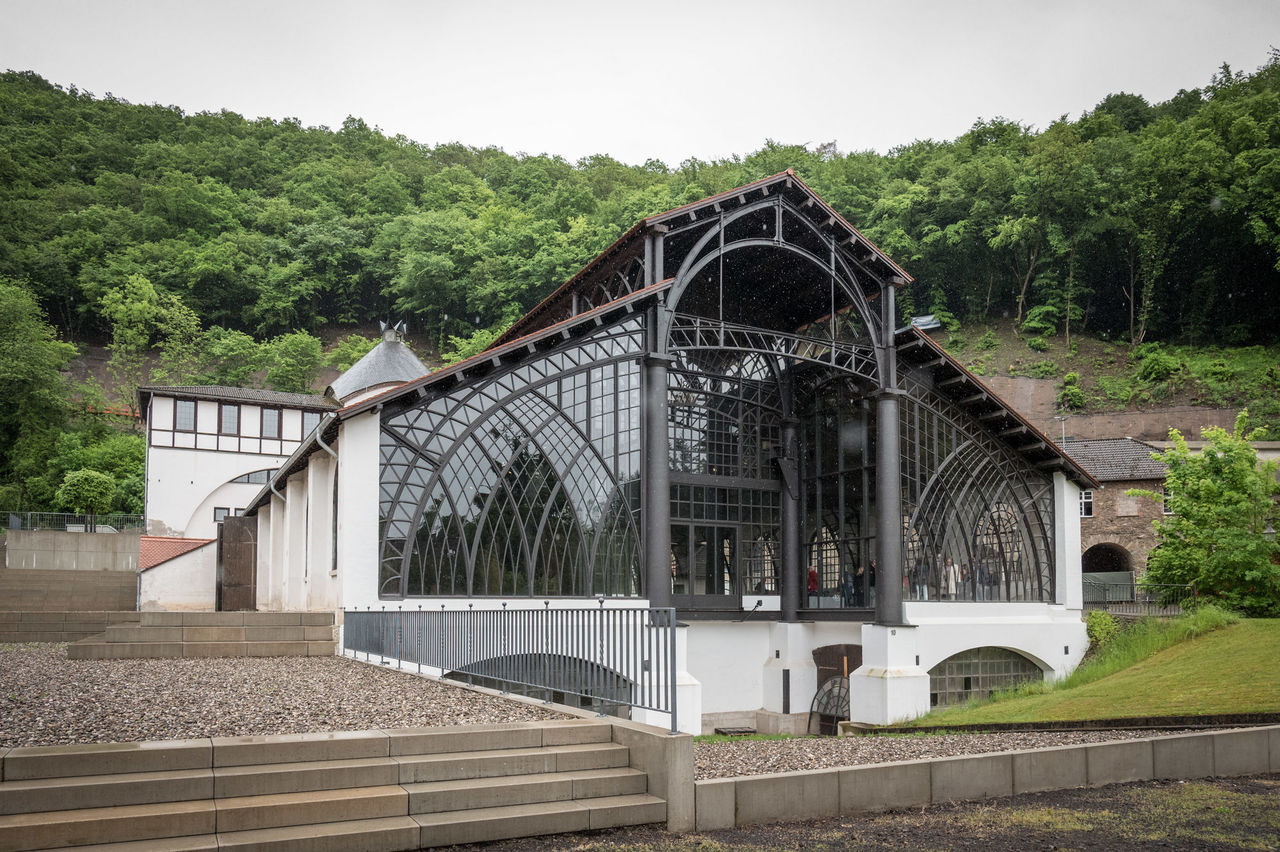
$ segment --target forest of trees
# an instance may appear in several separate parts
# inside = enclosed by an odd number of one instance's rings
[[[1254,74],[1224,68],[1207,83],[1156,105],[1125,92],[1107,96],[1089,113],[1038,131],[1006,119],[979,120],[957,140],[917,141],[883,154],[768,143],[754,154],[709,162],[623,164],[603,154],[577,161],[454,144],[424,146],[349,118],[340,129],[305,127],[295,120],[247,119],[231,111],[187,115],[177,107],[138,105],[57,86],[28,71],[0,74],[0,295],[5,353],[21,353],[29,364],[0,366],[11,404],[0,420],[0,506],[54,506],[58,479],[114,433],[82,412],[74,433],[64,428],[76,410],[59,370],[75,354],[65,339],[108,343],[117,404],[128,404],[139,382],[243,383],[251,377],[280,389],[304,389],[320,364],[319,329],[397,318],[442,351],[467,352],[510,324],[639,218],[790,168],[917,279],[901,299],[903,317],[932,311],[950,323],[1006,318],[1030,336],[1086,332],[1120,342],[1273,342],[1280,277],[1280,54],[1274,53]],[[334,363],[350,363],[371,341],[351,337]],[[136,505],[123,491],[116,507]]]

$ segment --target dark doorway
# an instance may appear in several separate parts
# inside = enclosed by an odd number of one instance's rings
[[[1115,572],[1127,572],[1131,570],[1131,557],[1127,550],[1120,545],[1109,543],[1103,543],[1089,548],[1082,556],[1082,570],[1086,573]]]

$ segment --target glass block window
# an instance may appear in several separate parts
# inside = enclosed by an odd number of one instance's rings
[[[192,400],[175,400],[175,422],[174,427],[176,431],[194,432],[196,428],[196,403]]]
[[[224,404],[219,405],[219,434],[235,436],[239,434],[240,406],[233,404]]]
[[[1043,672],[1035,663],[1020,654],[1003,648],[985,647],[966,651],[948,658],[929,671],[931,706],[940,707],[961,704],[971,699],[986,699],[992,691],[1009,688],[1024,682],[1043,679]]]

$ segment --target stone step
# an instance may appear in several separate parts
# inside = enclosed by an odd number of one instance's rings
[[[205,800],[71,810],[48,811],[0,816],[0,852],[10,852],[68,846],[83,846],[91,844],[178,837],[215,833],[216,815],[214,800]]]
[[[90,845],[74,847],[77,852],[218,852],[218,836],[213,834],[207,834],[170,838],[165,838]],[[58,847],[64,852],[67,847]],[[40,852],[52,852],[49,850],[40,850]]]
[[[335,623],[334,612],[259,612],[255,611],[237,612],[169,612],[149,611],[141,613],[141,626],[148,627],[285,627],[295,626],[332,627]]]
[[[291,763],[225,767],[213,770],[213,796],[223,798],[305,792],[398,784],[400,770],[397,762],[387,757],[321,760]]]
[[[90,637],[70,645],[66,651],[69,659],[170,658],[300,656],[331,656],[337,653],[337,643],[333,641],[260,642],[252,641],[204,641],[110,642],[100,637]]]
[[[584,800],[474,809],[435,814],[418,814],[411,817],[421,826],[420,847],[427,848],[467,843],[488,842],[505,839],[660,822],[666,820],[666,804],[662,799],[646,794],[637,794]]]
[[[0,816],[48,811],[53,807],[63,810],[76,810],[186,801],[211,798],[215,795],[214,773],[208,768],[185,770],[129,773],[6,781],[0,784]]]
[[[647,792],[647,774],[628,767],[462,780],[418,783],[403,785],[409,795],[409,815],[453,811],[640,794]]]
[[[217,836],[220,850],[251,850],[255,852],[353,852],[401,852],[418,849],[422,828],[408,815],[389,818],[347,821],[222,833]],[[123,849],[119,852],[134,852]]]
[[[228,798],[216,800],[217,826],[221,833],[381,818],[407,815],[408,792],[401,785],[383,786]]]
[[[402,756],[394,758],[400,763],[400,784],[409,784],[425,782],[453,781],[504,776],[539,774],[625,767],[629,765],[628,747],[613,743],[587,743],[537,748],[519,748]]]

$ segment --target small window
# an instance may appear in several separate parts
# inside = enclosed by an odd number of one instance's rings
[[[261,437],[265,439],[276,439],[280,438],[280,431],[281,413],[279,408],[264,408],[261,411]]]
[[[243,516],[244,508],[236,508],[232,511],[233,516],[239,517]]]
[[[192,400],[175,400],[175,413],[174,427],[176,431],[194,432],[196,427],[196,403]]]
[[[232,483],[245,484],[265,484],[276,469],[263,469],[238,476],[231,481]]]
[[[1093,517],[1094,513],[1094,492],[1091,490],[1082,490],[1080,494],[1080,518]]]
[[[215,524],[223,522],[226,517],[230,514],[230,509],[227,507],[214,507],[213,512],[213,518]]]
[[[316,412],[303,411],[302,416],[302,433],[304,439],[311,434],[320,421],[320,414]]]
[[[223,435],[239,435],[239,417],[240,409],[238,405],[232,404],[221,404],[219,410],[219,433]]]
[[[1170,507],[1168,489],[1162,485],[1160,492],[1164,499],[1163,499],[1161,503],[1163,515],[1173,515],[1174,513]]]

